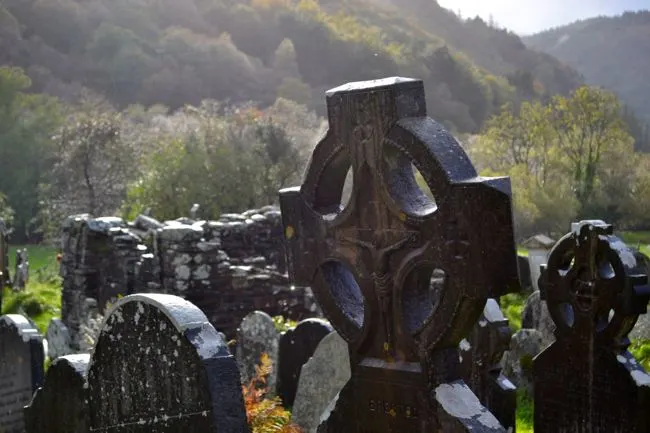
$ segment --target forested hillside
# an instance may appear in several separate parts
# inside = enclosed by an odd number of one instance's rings
[[[582,73],[589,84],[603,86],[615,91],[643,120],[650,121],[650,82],[647,75],[650,70],[650,11],[624,13],[622,16],[593,18],[543,32],[524,39],[525,43],[533,48],[545,51],[572,66]]]
[[[506,102],[567,92],[578,86],[580,80],[576,73],[549,56],[528,51],[517,36],[490,27],[480,20],[463,21],[433,1],[409,0],[398,11],[387,1],[373,0],[73,0],[4,0],[0,5],[0,65],[21,66],[33,81],[31,91],[46,93],[73,101],[83,86],[107,96],[113,104],[122,107],[135,103],[146,105],[161,104],[173,109],[209,98],[236,103],[252,100],[268,106],[280,95],[321,111],[323,90],[347,81],[368,79],[399,74],[426,79],[430,114],[457,132],[477,132],[488,117]]]

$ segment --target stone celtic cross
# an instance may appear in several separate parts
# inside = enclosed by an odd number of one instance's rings
[[[314,150],[301,187],[282,190],[280,194],[290,276],[296,285],[311,285],[325,316],[349,344],[352,378],[341,393],[337,407],[326,424],[331,432],[423,432],[446,423],[436,411],[451,412],[444,402],[450,395],[442,385],[447,384],[451,393],[468,391],[459,377],[457,348],[459,341],[471,331],[490,296],[496,298],[518,287],[516,254],[513,233],[509,178],[480,178],[466,154],[453,137],[427,115],[422,80],[391,78],[382,80],[347,84],[327,92],[329,131]],[[353,186],[349,203],[341,203],[347,171],[352,171]],[[417,184],[416,169],[420,173],[434,196],[433,200]],[[442,276],[442,282],[433,289],[432,275]],[[478,415],[471,421],[456,423],[475,428]],[[453,428],[444,431],[466,431]]]
[[[550,315],[555,323],[555,341],[534,359],[535,433],[573,432],[578,433],[638,433],[650,431],[650,377],[627,350],[630,343],[628,336],[635,324],[639,315],[645,313],[650,297],[650,287],[645,269],[638,263],[632,250],[620,239],[613,234],[613,227],[601,221],[586,221],[576,224],[575,230],[562,238],[551,251],[547,265],[543,267],[539,282],[542,299],[547,302]]]

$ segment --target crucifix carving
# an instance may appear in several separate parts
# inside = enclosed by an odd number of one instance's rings
[[[439,124],[427,117],[422,81],[394,77],[384,80],[348,84],[327,92],[329,132],[315,148],[301,186],[280,191],[280,196],[290,278],[297,284],[311,286],[323,312],[341,336],[348,342],[351,357],[352,379],[340,394],[340,401],[321,431],[341,433],[368,431],[450,432],[482,430],[445,412],[445,398],[455,398],[452,393],[434,397],[432,393],[444,381],[460,380],[458,357],[448,356],[472,329],[490,295],[518,289],[517,259],[513,232],[510,188],[508,178],[481,178],[458,143]],[[407,416],[385,419],[361,405],[378,394],[389,414],[418,413],[418,417]],[[346,207],[341,202],[344,180],[351,167],[353,175],[352,194]],[[414,167],[420,172],[436,199],[429,198],[417,184]],[[444,282],[439,291],[431,290],[433,272],[444,275]]]

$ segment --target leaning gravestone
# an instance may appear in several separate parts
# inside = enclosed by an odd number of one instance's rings
[[[91,432],[130,433],[160,432],[171,433],[203,432],[208,433],[226,432],[243,433],[248,430],[239,374],[236,363],[223,340],[197,307],[177,296],[157,294],[129,295],[119,300],[108,313],[95,347],[88,373],[89,428]]]
[[[510,184],[508,178],[481,179],[459,144],[438,123],[427,117],[423,83],[419,80],[395,78],[350,84],[328,91],[329,132],[314,150],[302,187],[281,190],[280,196],[291,278],[297,286],[311,286],[326,317],[350,347],[352,378],[336,399],[318,431],[335,432],[495,432],[504,430],[461,379],[457,347],[461,339],[468,334],[480,316],[487,299],[518,289],[517,261],[513,233]],[[341,203],[347,171],[351,170],[353,182],[349,203]],[[435,197],[435,203],[416,183],[416,167]],[[434,274],[443,284],[431,285]]]
[[[86,377],[90,356],[89,354],[76,354],[59,357],[49,366],[45,379],[44,385],[36,391],[30,404],[24,409],[26,433],[88,433],[87,421]]]
[[[23,407],[29,403],[34,391],[42,385],[43,378],[44,358],[42,338],[39,333],[26,318],[20,315],[5,315],[0,318],[0,433],[23,433],[24,429]]]
[[[509,379],[503,375],[500,363],[504,353],[509,347],[512,333],[507,321],[495,299],[488,299],[483,313],[469,336],[461,341],[459,348],[463,378],[479,399],[495,416],[506,429],[515,428],[516,396],[516,388]]]
[[[322,339],[311,358],[301,368],[294,404],[292,410],[292,422],[302,428],[305,433],[315,433],[320,421],[321,416],[330,403],[350,379],[350,361],[347,344],[335,330]]]
[[[254,311],[246,316],[242,321],[237,332],[237,341],[236,355],[243,383],[247,385],[255,375],[256,371],[256,366],[260,366],[260,361],[263,354],[268,355],[272,363],[272,370],[267,380],[267,387],[271,395],[275,394],[277,381],[278,363],[279,340],[280,336],[271,317],[266,313],[259,311]]]
[[[293,407],[300,373],[302,366],[310,359],[321,340],[333,330],[330,324],[323,320],[319,319],[306,319],[297,324],[296,328],[286,331],[281,337],[279,343],[277,393],[282,400],[285,407]]]
[[[540,284],[542,298],[547,301],[550,314],[556,325],[556,340],[536,357],[533,364],[535,405],[534,418],[534,433],[638,433],[650,431],[650,377],[627,350],[630,343],[627,336],[639,315],[645,313],[650,296],[647,275],[629,272],[637,267],[633,251],[613,234],[613,226],[598,222],[585,222],[575,226],[574,231],[561,239],[551,251],[547,267],[543,269]]]
[[[48,356],[52,361],[60,357],[73,353],[72,344],[72,338],[69,330],[62,320],[57,318],[53,318],[48,325],[46,333],[46,339],[48,343]]]

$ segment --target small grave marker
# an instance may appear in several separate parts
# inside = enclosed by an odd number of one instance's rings
[[[0,317],[0,430],[4,433],[24,433],[24,425],[23,408],[30,402],[33,392],[42,385],[43,377],[44,356],[42,338],[39,333],[27,319],[20,315],[6,315]]]
[[[223,432],[242,433],[248,432],[239,373],[235,360],[229,352],[226,344],[201,311],[194,305],[176,296],[157,294],[129,295],[119,300],[108,313],[93,353],[88,373],[89,395],[89,418],[90,432],[125,433],[143,433],[147,432],[182,433],[192,432],[219,433]]]
[[[384,432],[497,432],[504,431],[495,418],[480,403],[460,378],[457,345],[472,329],[489,297],[498,297],[519,287],[513,230],[510,186],[508,178],[481,179],[457,141],[436,122],[427,117],[423,81],[401,78],[346,84],[327,93],[329,132],[314,150],[302,187],[283,190],[280,195],[291,279],[298,286],[310,285],[327,319],[349,345],[352,377],[332,406],[318,431],[335,433]],[[347,173],[352,172],[351,197],[346,204],[342,199]],[[418,170],[434,198],[419,186],[416,176]]]
[[[287,331],[281,336],[279,344],[278,371],[278,395],[282,400],[285,407],[293,407],[300,374],[302,367],[313,355],[321,340],[333,330],[330,324],[323,320],[319,319],[306,319],[297,324],[296,328]]]
[[[535,404],[534,423],[535,433],[638,433],[650,431],[650,377],[627,350],[630,343],[627,336],[640,314],[645,314],[650,295],[647,275],[639,273],[633,251],[614,235],[612,226],[601,222],[588,221],[574,225],[574,231],[561,239],[551,251],[547,267],[543,268],[540,284],[541,297],[547,302],[550,314],[556,326],[555,333],[556,340],[536,357],[533,364]]]
[[[267,314],[261,311],[254,311],[246,316],[242,321],[237,332],[237,342],[236,355],[242,378],[242,383],[247,384],[255,376],[256,366],[259,366],[261,357],[265,353],[268,355],[272,363],[272,371],[267,380],[267,386],[271,395],[275,395],[278,371],[278,359],[279,341],[280,335],[276,328],[272,318]]]
[[[72,337],[70,331],[61,319],[53,318],[48,325],[46,335],[46,339],[48,343],[48,356],[52,361],[62,356],[68,355],[74,352],[72,348]]]

